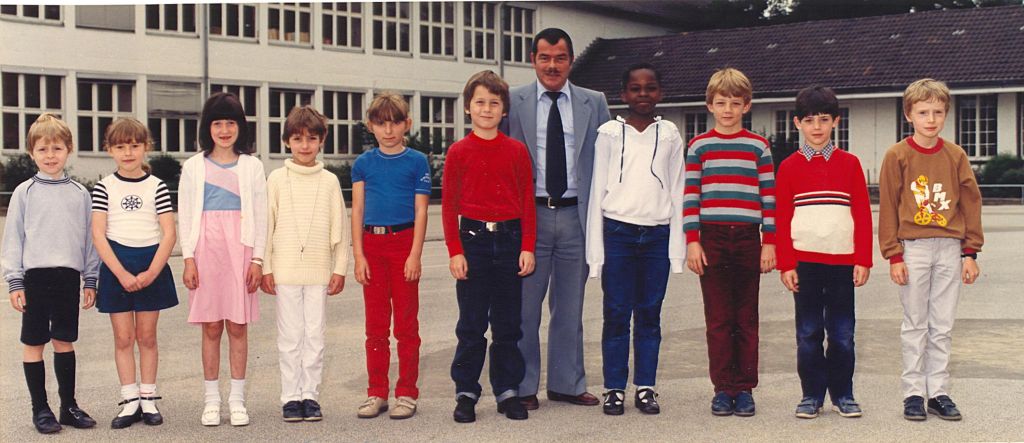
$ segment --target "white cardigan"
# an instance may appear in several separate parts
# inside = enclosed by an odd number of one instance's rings
[[[241,235],[242,243],[253,248],[253,258],[262,258],[266,244],[268,204],[267,197],[266,178],[262,162],[254,156],[244,154],[239,156],[237,165],[235,169],[239,177],[241,208]],[[190,157],[183,165],[178,192],[178,226],[183,258],[192,258],[199,239],[201,217],[203,210],[205,179],[205,156],[203,152]]]

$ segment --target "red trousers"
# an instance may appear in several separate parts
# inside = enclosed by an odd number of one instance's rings
[[[734,397],[739,391],[751,391],[758,383],[758,310],[761,240],[757,225],[722,225],[705,223],[701,227],[700,240],[709,264],[700,280],[704,303],[709,360],[709,373],[716,392],[723,391]]]
[[[365,309],[366,350],[368,378],[368,396],[389,398],[390,332],[392,313],[394,320],[394,333],[397,343],[399,377],[396,385],[395,396],[418,398],[417,380],[418,376],[420,338],[418,332],[418,281],[405,281],[404,266],[412,247],[413,229],[406,229],[394,234],[377,234],[363,233],[363,247],[370,273],[369,283],[363,286]]]

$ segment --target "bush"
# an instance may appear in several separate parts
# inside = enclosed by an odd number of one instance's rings
[[[988,184],[1024,184],[1020,179],[1022,173],[1024,173],[1024,160],[1008,154],[1000,154],[990,159],[981,169],[977,177],[979,183]]]
[[[32,158],[26,153],[22,153],[9,158],[3,169],[4,170],[2,187],[4,191],[13,192],[18,185],[34,176],[38,170]]]
[[[352,185],[351,172],[351,164],[346,162],[338,163],[325,163],[325,169],[334,174],[339,180],[342,189],[351,189]]]
[[[182,167],[179,161],[173,157],[166,154],[160,154],[150,158],[149,163],[152,175],[164,181],[170,191],[177,190],[179,184]]]

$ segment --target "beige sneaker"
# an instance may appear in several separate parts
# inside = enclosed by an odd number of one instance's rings
[[[234,426],[246,426],[251,422],[246,408],[242,403],[229,403],[230,417],[230,424]]]
[[[377,417],[381,413],[388,410],[388,405],[386,399],[374,396],[369,396],[359,408],[357,416],[360,418],[372,418]]]
[[[221,422],[221,407],[220,403],[206,403],[201,417],[201,423],[205,426],[218,426]]]
[[[390,419],[406,419],[415,415],[417,404],[416,399],[407,396],[397,397],[395,406],[390,413]]]

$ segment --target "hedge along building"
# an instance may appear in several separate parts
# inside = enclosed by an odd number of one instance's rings
[[[752,111],[745,116],[744,127],[775,140],[794,142],[801,136],[793,124],[794,96],[803,87],[819,84],[833,88],[839,97],[842,117],[833,140],[859,157],[869,183],[875,183],[885,150],[913,131],[903,116],[901,99],[904,88],[915,79],[930,77],[946,81],[953,95],[942,137],[962,145],[976,166],[997,154],[1024,156],[1024,6],[1010,6],[925,12],[864,18],[818,21],[761,27],[702,31],[663,36],[600,40],[591,45],[575,64],[571,79],[574,83],[607,93],[614,113],[626,113],[619,97],[621,73],[631,64],[651,61],[662,73],[663,102],[659,105],[663,117],[676,123],[687,140],[715,125],[704,104],[707,81],[714,71],[727,66],[742,70],[751,80],[755,89]]]
[[[88,5],[1,5],[0,12],[1,159],[24,152],[27,128],[42,111],[60,114],[72,128],[78,150],[70,162],[72,175],[91,181],[109,173],[114,166],[99,145],[106,127],[116,117],[128,115],[147,123],[153,132],[157,150],[182,160],[196,152],[196,130],[202,103],[211,91],[231,90],[241,96],[255,140],[256,151],[270,171],[290,155],[280,141],[280,132],[290,107],[310,102],[330,119],[330,132],[323,158],[332,164],[351,160],[361,151],[358,125],[373,94],[385,90],[399,91],[412,103],[413,132],[426,132],[446,145],[470,130],[459,95],[468,76],[483,69],[494,70],[516,85],[536,78],[528,59],[534,33],[554,25],[570,32],[579,51],[598,37],[623,37],[666,34],[670,29],[663,17],[573,2],[344,2],[336,3]]]

